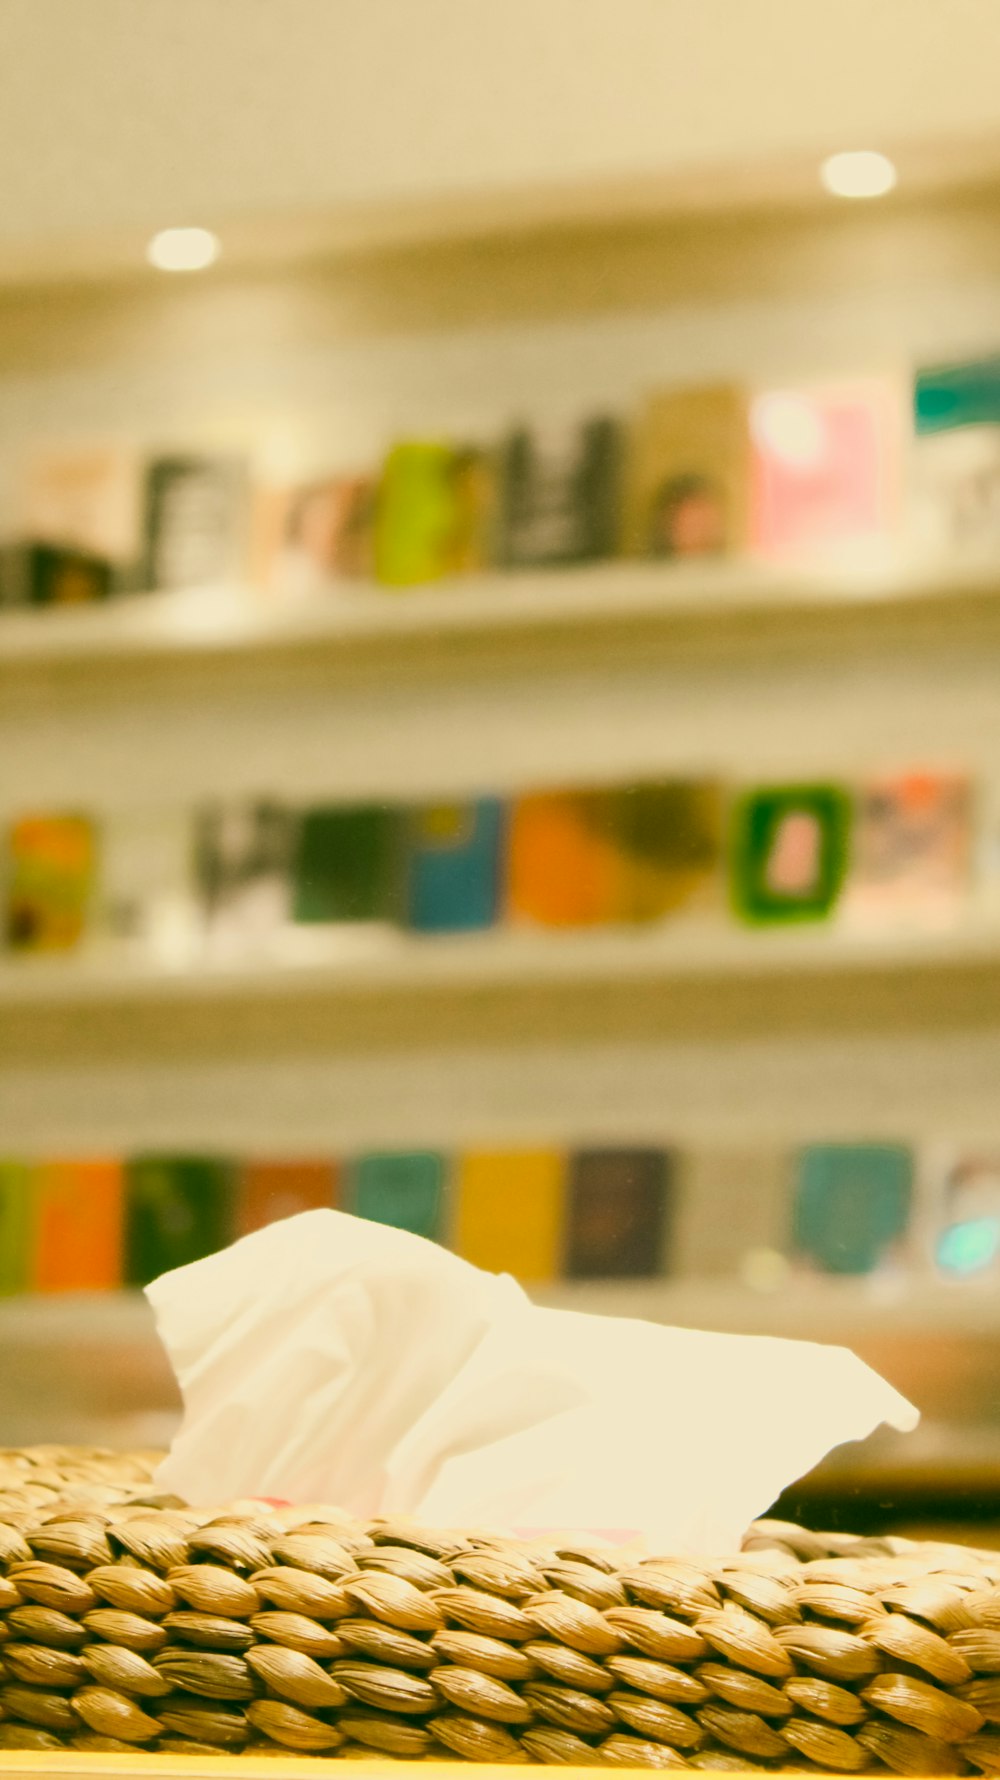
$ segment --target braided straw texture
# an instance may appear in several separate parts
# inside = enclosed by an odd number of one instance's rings
[[[561,1540],[518,1542],[483,1531],[425,1528],[409,1519],[360,1521],[325,1505],[271,1508],[256,1502],[198,1511],[152,1493],[154,1455],[52,1447],[0,1452],[0,1766],[4,1749],[281,1753],[678,1768],[768,1768],[933,1775],[1000,1772],[1000,1554],[899,1540],[822,1536],[770,1521],[752,1527],[741,1554],[717,1565],[613,1554]]]

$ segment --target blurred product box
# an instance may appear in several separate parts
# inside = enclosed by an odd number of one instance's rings
[[[407,876],[408,880],[407,917],[410,928],[425,932],[485,929],[498,919],[504,831],[504,806],[498,798],[484,798],[473,802],[420,805],[408,813]]]
[[[293,812],[275,801],[256,799],[214,804],[201,809],[196,816],[193,848],[195,872],[207,932],[214,941],[239,943],[264,938],[283,927],[291,919],[296,822]]]
[[[339,475],[286,490],[261,490],[256,498],[254,514],[256,577],[279,591],[294,594],[311,593],[335,581],[368,578],[374,569],[374,532],[377,486],[375,478],[364,475]]]
[[[248,468],[243,459],[194,454],[159,457],[148,464],[145,475],[143,535],[143,579],[146,589],[177,590],[211,586],[241,578],[246,571],[249,540],[250,500]]]
[[[375,534],[375,574],[384,585],[407,586],[483,566],[489,471],[487,459],[474,448],[432,441],[411,441],[395,445],[384,462],[376,507]]]
[[[673,1158],[664,1151],[652,1149],[598,1149],[574,1152],[569,1158],[567,1226],[565,1236],[565,1270],[567,1277],[579,1279],[653,1277],[672,1270],[669,1250],[674,1210]]]
[[[647,403],[635,423],[630,446],[624,517],[624,548],[629,555],[654,558],[692,558],[737,553],[745,547],[747,538],[750,458],[746,393],[735,385],[722,384],[675,389],[656,394]]]
[[[754,549],[766,556],[828,556],[839,547],[888,541],[897,531],[902,474],[902,414],[898,391],[891,381],[870,380],[837,385],[761,392],[752,399],[750,414],[752,446],[751,538]]]
[[[604,789],[535,793],[516,799],[511,808],[508,853],[507,913],[513,920],[557,927],[592,926],[623,919],[626,904],[624,855],[622,849],[617,793]]]
[[[99,829],[100,869],[95,899],[94,938],[99,941],[135,943],[167,961],[189,955],[202,918],[195,872],[194,830],[190,812],[183,810],[129,809],[102,816]]]
[[[113,566],[116,580],[133,574],[140,547],[141,476],[138,455],[132,450],[100,446],[47,447],[33,452],[24,464],[20,497],[21,535],[37,542],[83,553]]]
[[[941,1275],[958,1280],[984,1278],[993,1282],[1000,1269],[1000,1151],[986,1147],[939,1153],[929,1168],[928,1197],[930,1204],[932,1261]]]
[[[835,785],[768,786],[744,794],[735,801],[731,826],[730,877],[733,907],[743,920],[756,924],[771,924],[824,919],[830,915],[840,895],[847,868],[852,816],[851,798],[846,791]]]
[[[910,526],[917,557],[928,555],[945,561],[978,560],[994,563],[1000,550],[1000,361],[1000,357],[920,370],[915,377]]]
[[[335,1208],[338,1196],[338,1170],[334,1161],[322,1159],[270,1160],[249,1160],[239,1166],[236,1189],[235,1235],[241,1237],[279,1220],[310,1210]]]
[[[783,1146],[721,1147],[712,1146],[681,1154],[677,1161],[677,1201],[672,1248],[675,1276],[684,1278],[741,1280],[746,1284],[779,1282],[787,1243],[788,1209],[788,1156]]]
[[[0,609],[25,606],[75,606],[101,602],[112,592],[113,572],[110,560],[76,548],[44,543],[13,543],[0,548]]]
[[[615,555],[619,542],[623,442],[620,424],[609,417],[594,417],[583,421],[517,428],[508,435],[500,450],[495,556],[502,567],[517,568],[587,562]]]
[[[39,1166],[35,1177],[35,1236],[29,1285],[42,1292],[81,1291],[106,1291],[121,1287],[123,1277],[124,1166],[116,1160],[48,1161]]]
[[[452,1245],[460,1256],[487,1271],[507,1273],[524,1282],[552,1280],[560,1273],[566,1208],[566,1155],[555,1150],[467,1152],[458,1161],[452,1236]]]
[[[695,901],[706,901],[718,883],[723,834],[723,802],[721,789],[715,782],[675,780],[630,785],[617,794],[616,827],[624,863],[621,917],[634,922],[656,921]]]
[[[34,1228],[34,1195],[35,1171],[30,1165],[19,1161],[0,1161],[0,1296],[16,1294],[25,1290],[28,1284]]]
[[[433,1240],[441,1240],[444,1233],[445,1199],[448,1165],[446,1157],[437,1152],[416,1151],[367,1154],[357,1159],[351,1164],[345,1209],[358,1215]]]
[[[497,504],[497,465],[494,451],[465,445],[457,449],[452,469],[453,518],[449,552],[449,573],[460,575],[474,574],[489,567],[492,563]]]
[[[965,774],[920,771],[872,778],[860,787],[846,906],[851,913],[880,920],[916,915],[944,918],[957,913],[969,888],[973,841],[973,787]]]
[[[81,939],[94,894],[96,867],[95,832],[92,823],[83,816],[67,814],[31,814],[16,820],[8,831],[5,927],[9,947],[18,951],[55,951],[73,949]]]
[[[792,1203],[791,1246],[794,1257],[819,1272],[849,1275],[865,1274],[899,1263],[904,1256],[913,1199],[913,1157],[908,1147],[892,1144],[822,1144],[805,1147],[795,1155]]]
[[[316,806],[306,809],[299,819],[293,860],[293,918],[299,923],[396,922],[403,912],[404,872],[404,813],[385,804]]]
[[[158,1275],[208,1255],[228,1245],[235,1233],[234,1172],[231,1162],[216,1158],[152,1155],[129,1160],[126,1173],[125,1282],[131,1286],[143,1286]]]

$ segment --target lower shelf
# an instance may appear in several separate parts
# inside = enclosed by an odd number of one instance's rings
[[[825,1341],[852,1347],[917,1404],[926,1419],[915,1435],[884,1434],[837,1451],[814,1476],[818,1495],[858,1490],[877,1496],[930,1497],[949,1494],[994,1501],[1000,1518],[1000,1435],[995,1388],[1000,1332],[1000,1312],[991,1292],[912,1286],[887,1294],[858,1281],[808,1283],[772,1296],[716,1282],[646,1282],[557,1283],[532,1291],[538,1302],[583,1311],[640,1317],[681,1326]],[[139,1293],[12,1298],[0,1302],[0,1445],[53,1441],[139,1446],[165,1445],[173,1435],[181,1405],[145,1299]]]

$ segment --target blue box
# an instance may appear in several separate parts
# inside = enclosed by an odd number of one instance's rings
[[[483,798],[474,802],[428,805],[413,810],[410,819],[408,873],[408,921],[412,929],[428,932],[461,931],[489,928],[497,919],[499,906],[504,807],[498,798]]]

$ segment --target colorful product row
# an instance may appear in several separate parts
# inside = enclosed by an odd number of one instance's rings
[[[670,1163],[665,1151],[643,1149],[626,1151],[478,1153],[452,1159],[433,1151],[370,1154],[342,1164],[327,1160],[235,1162],[206,1157],[143,1157],[125,1162],[107,1160],[0,1165],[0,1289],[50,1291],[142,1286],[160,1273],[203,1256],[272,1221],[305,1210],[334,1206],[451,1245],[475,1264],[529,1278],[659,1274],[669,1233]]]
[[[885,539],[912,540],[920,553],[1000,549],[1000,358],[918,371],[909,388],[891,378],[752,392],[733,383],[658,391],[630,423],[606,412],[567,422],[515,425],[497,445],[412,438],[393,445],[378,472],[321,475],[294,487],[255,486],[249,460],[192,453],[153,458],[101,448],[36,451],[25,471],[22,541],[0,555],[0,605],[80,603],[120,591],[226,584],[241,574],[288,591],[338,578],[370,577],[396,588],[494,566],[507,569],[586,562],[614,556],[691,558],[749,551],[772,558]]]
[[[324,1159],[234,1161],[215,1157],[147,1156],[134,1159],[0,1163],[0,1293],[105,1290],[143,1284],[279,1219],[331,1206],[444,1243],[476,1265],[526,1281],[726,1277],[773,1289],[793,1272],[848,1276],[931,1265],[950,1277],[1000,1274],[1000,1152],[954,1150],[922,1174],[913,1151],[901,1143],[813,1144],[792,1152],[704,1156],[655,1147],[473,1151],[455,1155],[434,1151],[373,1153],[342,1162]]]
[[[661,921],[682,908],[721,903],[724,884],[732,911],[747,923],[770,924],[829,918],[840,903],[863,919],[919,911],[936,915],[956,909],[972,881],[973,787],[963,774],[915,772],[875,777],[859,785],[818,784],[765,786],[726,794],[716,780],[663,780],[615,788],[566,790],[406,808],[381,804],[312,806],[299,811],[265,800],[211,806],[195,815],[116,817],[100,825],[81,815],[37,814],[15,821],[7,840],[6,929],[8,946],[19,951],[72,949],[88,930],[152,942],[171,918],[220,937],[256,937],[291,923],[392,922],[426,933],[485,929],[502,920],[547,928]]]

